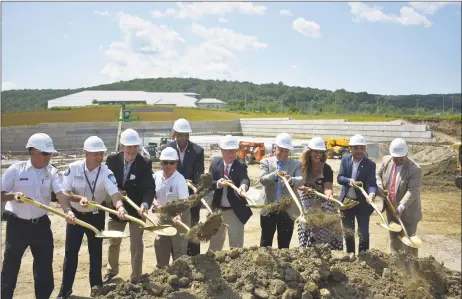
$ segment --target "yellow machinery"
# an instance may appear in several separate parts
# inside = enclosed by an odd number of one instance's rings
[[[349,140],[342,138],[327,138],[329,139],[324,139],[326,143],[326,150],[327,148],[326,154],[328,159],[332,159],[337,156],[340,160],[344,154],[348,154],[349,150],[348,146]]]
[[[457,173],[455,179],[455,185],[459,188],[461,189],[462,187],[462,171],[461,167],[462,153],[462,149],[461,142],[459,142],[454,144],[453,143],[453,148],[456,152],[457,157],[457,161],[456,165],[457,169]]]

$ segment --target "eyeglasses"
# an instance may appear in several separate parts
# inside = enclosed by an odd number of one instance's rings
[[[38,150],[42,156],[48,156],[52,155],[52,153],[40,151]]]
[[[161,161],[162,165],[172,165],[176,164],[176,161],[162,161],[162,163]]]

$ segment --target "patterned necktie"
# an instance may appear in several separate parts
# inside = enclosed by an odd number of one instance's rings
[[[390,191],[389,198],[392,203],[396,206],[395,189],[395,185],[397,173],[398,168],[395,164],[394,167],[391,183],[390,187]]]
[[[282,193],[282,182],[280,178],[278,178],[276,184],[276,196],[275,200],[277,200],[281,197]],[[282,162],[278,161],[277,164],[278,170],[281,171],[282,171],[284,164]]]
[[[228,171],[229,166],[227,165],[225,166],[224,175],[226,179],[229,175],[229,169]]]

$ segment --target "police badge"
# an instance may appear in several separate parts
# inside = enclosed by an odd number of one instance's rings
[[[115,178],[114,173],[113,175],[112,173],[108,175],[108,177],[111,181],[112,182],[116,185],[117,185],[117,182]]]
[[[68,176],[69,175],[71,170],[70,167],[67,167],[67,168],[63,174],[64,176]]]

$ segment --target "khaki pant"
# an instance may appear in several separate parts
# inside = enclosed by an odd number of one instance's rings
[[[401,251],[414,256],[418,258],[418,249],[407,246],[403,243],[401,241],[398,237],[400,235],[404,235],[404,232],[402,231],[398,233],[389,231],[390,239],[390,252],[393,254]],[[403,221],[404,227],[406,230],[409,236],[412,236],[416,234],[417,228],[417,223],[413,224],[409,224]],[[394,221],[397,222],[395,218],[388,215],[388,220]]]
[[[223,219],[223,223],[229,226],[221,225],[217,233],[211,238],[210,243],[209,250],[213,252],[222,250],[225,242],[226,232],[228,232],[229,244],[229,248],[242,248],[244,241],[244,225],[237,217],[232,209],[228,209],[230,210],[223,211],[222,215]]]
[[[109,217],[108,226],[108,230],[119,231],[123,232],[127,224],[129,225],[130,237],[131,265],[132,267],[131,280],[139,279],[142,273],[143,255],[144,251],[143,234],[144,230],[140,229],[139,225],[131,221],[127,222],[123,221],[116,221]],[[122,241],[122,238],[109,238],[109,244],[108,257],[107,274],[112,274],[117,275],[119,271],[119,263],[120,245]]]
[[[177,234],[171,237],[169,236],[164,236],[156,235],[154,243],[155,252],[157,261],[157,268],[163,268],[168,266],[170,260],[170,256],[172,256],[173,261],[184,255],[186,255],[187,251],[188,239],[183,235],[187,232],[182,226],[176,226],[177,230]],[[181,214],[181,221],[190,227],[191,219],[191,215],[189,210],[188,210]]]

